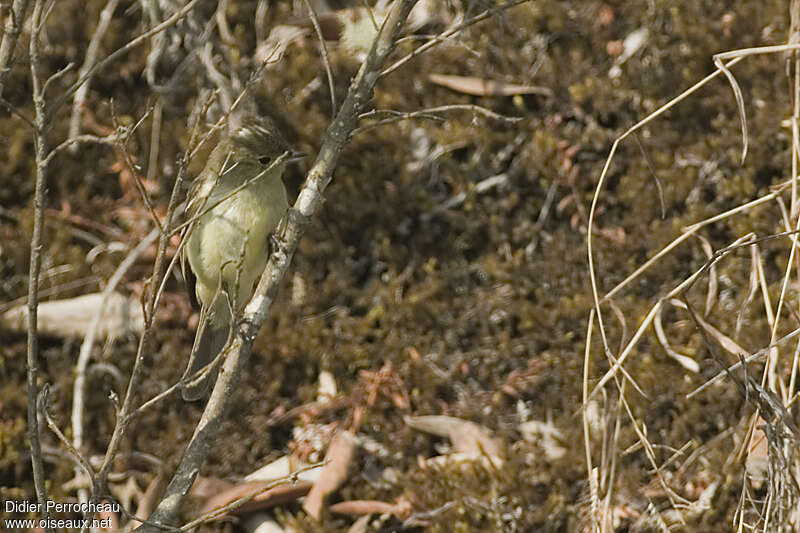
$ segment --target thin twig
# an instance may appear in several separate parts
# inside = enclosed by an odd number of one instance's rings
[[[49,411],[49,386],[45,385],[39,395],[37,408],[44,417],[48,426],[57,437],[72,458],[88,478],[92,481],[94,472],[88,460],[82,455],[64,435],[58,427],[51,415]],[[75,476],[79,475],[78,471]]]
[[[215,18],[221,39],[224,44],[229,45],[236,43],[226,17],[226,13],[229,0],[218,0],[218,6],[215,12]]]
[[[2,42],[0,42],[0,97],[2,96],[6,78],[11,70],[14,52],[16,48],[18,38],[21,33],[29,6],[29,0],[14,0],[5,23],[3,31]]]
[[[490,119],[510,123],[515,123],[521,121],[522,117],[510,117],[499,114],[481,106],[470,104],[452,104],[428,108],[411,112],[403,112],[392,110],[374,110],[361,114],[360,119],[372,118],[382,114],[388,114],[393,116],[360,127],[355,129],[352,135],[354,136],[374,128],[400,121],[416,118],[420,118],[444,121],[444,118],[435,114],[438,113],[457,111],[468,111],[485,116]]]
[[[95,63],[100,47],[103,38],[110,25],[113,14],[120,0],[108,0],[99,17],[98,23],[90,41],[83,63],[79,71],[79,78],[86,76],[85,82],[75,91],[69,126],[69,138],[73,138],[79,136],[81,114],[89,89],[91,81],[91,76],[87,76],[90,70]]]
[[[399,68],[404,64],[451,37],[457,34],[468,27],[486,19],[499,10],[506,10],[512,8],[528,1],[529,0],[516,0],[506,4],[488,9],[475,16],[465,20],[461,23],[441,33],[415,50],[394,63],[380,73],[381,77],[385,76]]]
[[[143,179],[138,169],[138,165],[134,161],[128,145],[130,137],[146,119],[149,116],[151,109],[148,109],[138,122],[131,127],[125,129],[124,135],[117,136],[116,143],[117,153],[121,154],[133,180],[139,194],[152,219],[160,231],[164,231],[163,224],[152,201],[145,185],[142,180]]]
[[[77,450],[81,450],[83,446],[83,440],[84,430],[83,419],[85,407],[86,381],[86,373],[100,320],[105,313],[112,294],[125,274],[143,252],[152,245],[160,233],[154,228],[123,260],[109,279],[102,295],[102,304],[92,318],[89,324],[87,333],[81,346],[75,372],[75,378],[73,386],[73,400],[71,420],[73,437],[72,446]]]
[[[322,194],[331,180],[339,158],[357,124],[359,115],[370,101],[382,66],[393,49],[415,0],[403,0],[395,3],[353,82],[347,96],[325,135],[316,160],[308,174],[297,201],[287,215],[285,230],[278,242],[252,299],[245,307],[241,317],[233,327],[233,335],[226,348],[223,366],[205,410],[162,500],[150,518],[153,523],[172,524],[177,518],[183,501],[208,453],[211,443],[217,435],[251,351],[253,343],[275,297],[280,283],[287,270],[292,257],[310,219],[322,204]],[[159,530],[151,526],[141,526],[137,531],[155,533]]]
[[[54,83],[60,79],[68,73],[71,72],[74,67],[74,63],[68,63],[67,65],[55,73],[50,76],[45,82],[42,91],[43,95],[46,97],[49,86]]]
[[[85,82],[98,71],[132,49],[142,44],[148,39],[153,36],[176,24],[191,11],[200,0],[190,0],[185,6],[169,18],[157,26],[130,41],[101,60],[97,62],[56,100],[49,110],[48,119],[55,115],[66,102],[78,89]]]
[[[159,97],[153,106],[152,111],[152,117],[150,139],[150,147],[148,159],[147,174],[147,181],[153,181],[158,171],[159,150],[161,139],[162,116],[164,104],[163,99]]]
[[[31,447],[31,459],[35,488],[39,504],[44,509],[43,517],[46,521],[46,531],[50,533],[53,528],[48,519],[46,480],[44,474],[37,410],[38,388],[38,325],[39,281],[42,258],[42,240],[47,170],[46,158],[48,149],[46,133],[47,127],[45,103],[42,92],[39,49],[40,30],[43,23],[43,0],[36,0],[34,4],[31,35],[29,49],[32,96],[35,113],[34,123],[35,179],[33,232],[31,240],[28,292],[27,356],[28,434]]]
[[[255,498],[276,487],[289,484],[295,485],[299,479],[299,475],[308,471],[325,466],[330,460],[325,460],[304,466],[284,477],[267,482],[264,486],[229,503],[213,510],[181,526],[177,531],[188,531],[222,516],[234,510],[251,501]]]
[[[54,157],[64,150],[77,145],[94,143],[95,144],[100,144],[115,145],[120,138],[120,132],[116,131],[113,133],[104,137],[88,134],[80,135],[70,138],[53,148],[48,154],[46,158],[46,163],[49,164]]]
[[[329,57],[322,30],[316,13],[309,0],[303,0],[307,9],[314,28],[317,35],[328,82],[331,101],[331,116],[335,117],[337,110],[337,105],[335,91],[335,86],[333,74],[329,59]]]
[[[181,188],[188,166],[188,158],[186,154],[178,160],[178,169],[174,185],[168,204],[163,231],[159,232],[159,239],[152,274],[148,281],[143,297],[143,308],[145,322],[143,332],[139,340],[136,356],[128,385],[122,404],[118,410],[117,419],[102,465],[95,476],[95,485],[101,491],[106,492],[106,481],[131,419],[130,414],[134,408],[134,396],[142,376],[142,366],[145,350],[149,348],[152,333],[152,329],[160,291],[157,290],[168,271],[165,264],[167,248],[169,244],[171,228],[174,220]],[[195,129],[199,120],[199,116],[195,124]]]

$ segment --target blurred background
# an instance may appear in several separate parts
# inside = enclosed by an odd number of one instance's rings
[[[286,456],[310,462],[321,460],[334,431],[348,429],[356,442],[345,482],[325,500],[330,505],[362,500],[386,502],[361,513],[323,509],[315,520],[294,500],[267,511],[279,531],[349,531],[364,513],[363,531],[590,531],[601,522],[607,531],[726,530],[737,520],[762,526],[770,493],[765,464],[748,460],[755,407],[733,382],[721,379],[690,399],[685,396],[722,370],[684,309],[666,307],[660,321],[669,344],[692,362],[671,358],[653,327],[646,330],[624,365],[641,391],[628,384],[623,396],[613,380],[582,407],[582,379],[592,298],[586,248],[590,204],[613,141],[632,125],[716,69],[711,55],[727,50],[786,43],[790,25],[787,1],[530,1],[508,9],[488,0],[420,1],[390,64],[463,21],[487,11],[487,16],[386,74],[377,84],[371,107],[403,114],[452,105],[462,106],[405,117],[386,112],[364,118],[340,160],[323,207],[308,228],[257,342],[231,412],[200,476],[229,488],[263,465]],[[80,142],[55,154],[47,184],[40,288],[43,305],[101,292],[123,259],[162,220],[191,132],[193,109],[204,133],[249,79],[252,108],[273,118],[307,158],[283,177],[293,203],[334,111],[322,51],[305,2],[202,1],[177,23],[94,73],[84,101],[59,108],[48,133],[51,148],[78,134],[105,138],[126,126],[125,142]],[[607,292],[691,225],[766,195],[791,176],[791,84],[784,54],[749,57],[733,68],[746,102],[750,152],[742,165],[740,119],[731,89],[722,75],[621,144],[606,178],[593,223],[594,256],[600,295]],[[7,103],[0,115],[0,480],[2,499],[34,499],[26,433],[25,332],[18,319],[26,300],[33,213],[34,140],[24,117],[33,117],[26,25],[2,94]],[[791,240],[764,241],[758,248],[764,290],[752,291],[752,249],[735,250],[686,293],[704,319],[750,354],[770,344],[773,323],[763,308],[788,290],[780,335],[796,328],[795,279],[784,288]],[[46,77],[74,63],[46,89],[51,104],[73,84],[89,54],[101,59],[180,10],[178,1],[60,0],[43,27],[41,68]],[[773,235],[786,229],[778,198],[789,202],[789,190],[760,205],[706,226],[616,295],[603,320],[615,356],[656,302],[707,262],[709,254],[750,233]],[[109,392],[123,397],[138,345],[140,301],[156,252],[154,244],[139,256],[118,287],[121,321],[97,337],[87,378],[84,455],[103,454],[116,421]],[[159,476],[176,465],[203,408],[174,396],[132,422],[114,468],[112,492],[134,512]],[[167,281],[137,398],[142,403],[178,380],[185,367],[197,322],[178,272]],[[49,383],[53,417],[69,437],[75,363],[91,312],[79,303],[40,320],[41,383]],[[336,104],[341,103],[365,51],[380,4],[329,0],[312,2],[326,40]],[[76,497],[73,464],[51,433],[42,431],[50,497],[63,502]],[[591,389],[610,367],[596,332],[587,369]],[[203,526],[206,531],[254,531],[243,514]],[[774,370],[787,384],[795,373],[790,342]],[[582,423],[585,412],[591,432],[587,439],[599,486],[592,490]],[[197,516],[209,497],[198,489],[184,516]],[[188,160],[188,179],[202,168],[207,147]],[[98,39],[102,11],[111,5],[107,26]],[[760,378],[763,358],[749,368]],[[60,320],[74,313],[78,326]]]

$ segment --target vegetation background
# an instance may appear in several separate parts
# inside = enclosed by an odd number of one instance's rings
[[[409,112],[450,104],[474,104],[520,121],[512,123],[463,109],[381,125],[354,136],[343,155],[321,211],[301,242],[221,434],[201,475],[234,481],[286,453],[310,454],[303,435],[336,427],[353,429],[359,444],[349,477],[328,503],[352,500],[406,501],[411,511],[374,522],[375,531],[589,531],[594,513],[580,416],[587,316],[593,307],[585,246],[588,208],[611,144],[624,130],[714,70],[712,55],[721,51],[786,42],[789,29],[787,1],[578,1],[537,0],[501,10],[378,81],[373,107]],[[746,100],[750,131],[750,154],[742,166],[739,116],[730,88],[721,76],[622,145],[610,171],[596,220],[595,251],[601,290],[608,290],[677,236],[682,228],[763,195],[789,175],[792,135],[781,119],[791,115],[791,89],[782,55],[747,58],[734,68]],[[724,379],[690,400],[685,396],[720,371],[690,320],[672,310],[663,317],[670,342],[699,363],[694,374],[669,357],[650,330],[625,365],[647,396],[628,390],[626,399],[639,428],[623,417],[617,428],[614,484],[609,489],[614,531],[651,531],[664,525],[694,531],[729,530],[744,496],[760,503],[768,487],[744,476],[746,464],[740,452],[754,408],[734,384]],[[100,291],[123,258],[154,226],[120,148],[107,144],[81,144],[76,152],[60,152],[48,184],[41,287],[44,302]],[[204,84],[191,61],[180,83],[161,93],[144,75],[151,46],[145,43],[95,74],[82,115],[82,130],[100,136],[146,117],[127,145],[157,212],[162,213],[174,181],[177,158],[188,141],[187,118]],[[33,212],[33,140],[26,122],[6,110],[0,114],[0,310],[25,302]],[[311,32],[266,68],[252,89],[260,109],[279,118],[291,141],[313,158],[331,115],[331,100],[318,42]],[[26,434],[25,335],[7,323],[0,330],[0,482],[2,499],[34,499]],[[163,299],[140,399],[150,398],[181,377],[193,338],[196,318],[180,281],[173,276]],[[134,421],[122,450],[145,452],[174,467],[200,416],[202,405],[183,403],[177,396]],[[608,323],[610,338],[618,342],[660,296],[707,261],[701,241],[690,239],[615,299],[628,324]],[[47,73],[82,62],[106,1],[60,0],[47,20],[42,61]],[[446,415],[476,422],[501,442],[503,463],[430,461],[453,451],[449,439],[413,429],[407,416]],[[67,428],[79,340],[44,335],[40,345],[41,381],[50,384],[53,417]],[[230,0],[224,12],[231,34],[217,63],[226,74],[253,66],[258,1]],[[749,282],[749,251],[718,266],[719,298],[705,319],[723,331],[733,332]],[[108,392],[124,395],[124,385],[103,372],[92,375],[86,407],[87,456],[104,452],[115,421]],[[701,235],[717,250],[749,231],[766,236],[781,231],[783,221],[775,203],[708,226]],[[112,51],[144,31],[143,2],[121,1],[100,49]],[[274,511],[283,525],[298,531],[348,531],[354,518],[326,511],[317,522],[292,502]],[[3,96],[18,113],[32,117],[26,29]],[[50,497],[64,502],[74,497],[73,465],[45,430]],[[136,351],[137,339],[129,335],[96,346],[95,358],[128,377]],[[358,66],[353,50],[332,42],[327,46],[339,102]],[[452,0],[415,31],[426,35],[441,32],[450,17],[491,7],[487,1]],[[770,291],[779,294],[789,241],[774,240],[761,247]],[[769,343],[770,325],[757,310],[747,311],[737,342],[753,352]],[[118,460],[116,489],[133,483],[133,504],[156,475],[152,467]],[[436,73],[499,82],[507,94],[477,95],[436,82]],[[270,2],[262,27],[296,23],[306,15],[301,2]],[[610,417],[596,419],[595,454],[607,443],[618,393],[613,384],[596,401]],[[128,272],[120,291],[137,299],[152,268],[152,251]],[[653,471],[636,431],[643,428],[655,447],[655,459],[670,490],[690,503],[678,506]],[[339,392],[325,407],[316,403],[321,372],[332,374]],[[595,383],[610,366],[595,342],[589,372]],[[284,178],[293,200],[309,162],[291,168]],[[67,139],[69,106],[56,117],[52,137]],[[163,102],[160,137],[152,140],[153,105]],[[211,20],[217,2],[200,2],[196,20]],[[55,81],[49,90],[56,95],[75,80],[74,72]],[[240,524],[225,522],[203,526],[209,530],[239,531]],[[688,297],[702,308],[706,287],[697,287]],[[407,55],[419,42],[402,41],[395,56]],[[329,2],[336,11],[362,6],[362,2]],[[695,513],[691,504],[706,494],[713,501]],[[746,520],[758,524],[758,505]],[[203,167],[200,153],[191,169]]]

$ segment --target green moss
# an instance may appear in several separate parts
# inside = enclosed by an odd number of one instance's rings
[[[363,416],[360,432],[389,449],[389,457],[359,456],[378,470],[391,467],[399,473],[395,482],[378,484],[356,471],[334,499],[408,498],[419,513],[458,503],[429,518],[425,531],[574,531],[583,528],[589,503],[579,411],[587,316],[594,305],[587,276],[585,243],[587,211],[612,142],[635,122],[713,70],[710,55],[726,49],[782,42],[786,33],[785,2],[700,3],[687,1],[561,2],[546,0],[499,13],[379,81],[373,101],[376,108],[410,111],[448,104],[476,104],[523,120],[504,125],[467,112],[449,112],[443,121],[415,120],[374,129],[351,139],[326,195],[326,203],[301,242],[291,268],[305,288],[302,298],[286,283],[259,338],[230,419],[203,474],[241,476],[286,451],[296,419],[273,427],[270,414],[314,401],[319,370],[332,371],[344,400],[341,407],[306,415],[312,422],[346,424],[357,407]],[[599,200],[594,245],[600,292],[608,291],[690,225],[755,198],[786,177],[791,139],[775,120],[790,110],[781,58],[744,60],[734,70],[744,92],[751,129],[748,161],[741,167],[739,118],[726,82],[717,80],[639,132],[620,146]],[[689,401],[684,396],[718,370],[684,311],[667,307],[663,324],[674,348],[697,359],[702,374],[688,375],[668,357],[650,330],[625,365],[649,397],[628,394],[631,409],[653,440],[677,449],[689,441],[691,451],[704,449],[703,460],[671,473],[678,490],[712,472],[724,480],[713,514],[690,526],[714,531],[729,524],[740,494],[741,468],[731,463],[732,439],[721,438],[749,413],[738,391],[726,381]],[[80,236],[87,231],[101,241],[135,245],[144,234],[149,215],[135,189],[121,178],[117,153],[108,146],[91,146],[59,156],[50,178],[44,256],[43,288],[62,298],[101,288],[121,260],[119,252],[103,252],[90,265],[85,258],[95,245]],[[331,117],[330,98],[316,41],[291,44],[283,61],[269,66],[252,91],[259,108],[283,113],[289,138],[311,160],[288,171],[285,182],[295,195]],[[12,216],[1,216],[0,301],[24,297],[32,216],[32,141],[19,119],[0,116],[0,138],[5,139],[0,203]],[[439,454],[443,440],[409,430],[401,418],[408,413],[456,415],[483,424],[510,445],[507,461],[501,469],[424,467],[424,460]],[[32,494],[30,473],[24,465],[24,340],[19,333],[2,331],[3,420],[0,424],[0,479],[20,493]],[[623,325],[607,309],[605,328],[613,351],[632,332],[656,301],[707,261],[697,240],[689,240],[618,295],[615,302],[628,321]],[[140,400],[154,396],[181,375],[193,336],[182,286],[170,279],[152,347],[144,354],[147,379],[137,393]],[[116,118],[128,124],[145,114],[153,96],[141,73],[148,49],[136,49],[97,76],[87,102],[97,124],[112,125],[111,97]],[[201,406],[175,401],[136,420],[123,449],[154,453],[171,465],[177,460],[199,416]],[[179,92],[167,97],[153,201],[162,216],[174,174],[174,162],[186,142],[185,122],[200,85],[192,72]],[[48,25],[48,71],[81,59],[103,1],[87,2],[82,23],[55,14],[80,7],[75,0],[58,3]],[[750,251],[744,248],[717,265],[721,298],[705,319],[732,336],[749,285]],[[76,343],[46,338],[42,346],[43,380],[56,385],[53,408],[59,420],[68,421]],[[484,97],[465,95],[427,82],[429,73],[453,74],[548,87],[553,96]],[[784,230],[774,203],[708,226],[699,232],[718,250],[751,230],[762,236]],[[257,2],[230,2],[227,18],[235,36],[223,55],[246,77],[247,59],[256,46],[252,23]],[[93,454],[104,450],[114,419],[107,393],[116,386],[111,377],[92,378],[86,413],[96,431],[87,446]],[[651,464],[640,449],[619,458],[616,503],[648,496]],[[552,420],[562,433],[569,453],[559,461],[546,460],[540,447],[519,436],[520,409],[531,419]],[[741,313],[744,326],[736,341],[749,350],[763,346],[771,335],[759,296]],[[776,303],[790,243],[785,239],[760,243],[769,295]],[[291,505],[279,512],[297,531],[346,531],[352,520],[326,514],[318,524]],[[607,45],[645,27],[650,36],[612,81],[607,74],[616,60]],[[98,351],[98,357],[130,373],[136,341],[123,339]],[[329,47],[339,103],[357,66],[350,55]],[[24,65],[15,67],[5,96],[28,116],[32,115]],[[108,49],[127,41],[140,26],[139,13],[122,13],[107,37]],[[138,295],[151,268],[150,257],[131,269],[121,289]],[[147,167],[150,122],[145,120],[130,147],[139,164]],[[590,374],[596,381],[610,366],[594,335]],[[369,376],[386,366],[394,377],[369,400]],[[280,1],[268,11],[269,24],[288,22],[292,4]],[[64,460],[52,472],[55,493],[72,476],[72,466]],[[618,448],[627,449],[638,441],[631,423],[622,421]],[[699,310],[704,308],[707,277],[686,295]],[[475,184],[503,173],[507,183],[481,192]],[[64,139],[67,116],[57,118],[51,141]],[[607,3],[614,20],[602,24],[596,11]],[[398,57],[419,44],[409,40],[399,46]],[[446,202],[463,193],[464,201],[445,210]],[[55,94],[67,86],[69,76],[49,89]],[[632,517],[619,527],[635,529]],[[659,463],[670,454],[659,447]]]

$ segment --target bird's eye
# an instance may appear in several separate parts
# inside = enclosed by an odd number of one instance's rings
[[[263,165],[269,165],[272,160],[272,158],[268,156],[263,156],[259,158],[259,163]]]

